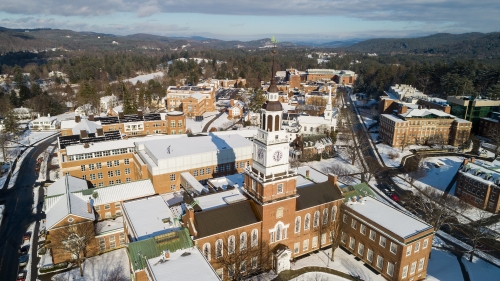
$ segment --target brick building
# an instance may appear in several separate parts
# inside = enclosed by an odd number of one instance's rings
[[[215,103],[216,100],[215,95],[215,88],[211,87],[185,86],[170,86],[167,90],[167,95],[165,101],[166,102],[165,107],[170,110],[182,111],[187,117],[192,118],[196,116],[200,116],[204,113],[214,111],[216,110]]]
[[[498,112],[492,112],[490,117],[486,117],[480,118],[478,125],[478,128],[477,132],[479,136],[481,136],[489,138],[496,134],[500,133],[500,122],[499,124],[500,117],[500,113]]]
[[[380,135],[384,142],[394,147],[399,147],[411,144],[438,144],[458,146],[466,142],[469,137],[472,124],[471,122],[461,119],[455,117],[442,111],[434,109],[410,109],[405,105],[400,105],[397,114],[380,114]]]
[[[353,71],[345,70],[323,69],[306,69],[306,81],[330,81],[332,80],[339,84],[353,84],[356,79],[356,75]]]
[[[498,213],[500,210],[500,173],[498,169],[500,162],[496,160],[489,162],[473,159],[464,159],[462,165],[457,172],[457,180],[455,194],[460,199],[474,206],[493,213]]]

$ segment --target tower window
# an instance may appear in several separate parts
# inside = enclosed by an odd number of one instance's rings
[[[283,193],[283,183],[281,183],[277,185],[277,193],[280,194],[278,193]]]

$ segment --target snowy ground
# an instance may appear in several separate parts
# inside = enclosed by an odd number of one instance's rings
[[[32,145],[40,140],[57,133],[57,132],[53,131],[45,132],[41,132],[26,130],[20,138],[7,145],[12,148],[7,149],[7,156],[9,159],[14,158],[19,154],[26,145]],[[3,153],[0,153],[0,162],[5,162],[3,158]]]
[[[5,205],[0,205],[0,226],[1,224],[3,219],[3,215],[5,207]]]
[[[469,262],[468,257],[466,258],[462,258],[463,263],[469,275],[471,281],[499,280],[500,272],[500,268],[493,265],[481,259],[474,258],[473,263]]]
[[[34,230],[36,222],[33,222],[28,228],[26,231],[27,232],[31,231],[32,232],[30,240],[25,240],[21,246],[30,245],[29,253],[32,253],[31,245],[33,245],[33,239],[39,235],[36,233],[34,233]],[[30,256],[27,264],[25,267],[26,272],[27,270],[26,280],[31,280],[31,271],[30,269],[33,258],[34,257]]]
[[[349,280],[342,277],[334,275],[321,272],[309,272],[292,279],[289,281],[344,281]]]
[[[239,120],[237,119],[230,120],[229,121],[227,112],[225,112],[210,125],[210,127],[214,127],[218,129],[219,131],[219,128],[226,129],[230,126],[229,124],[230,122],[232,126],[233,121],[234,122]]]
[[[149,74],[136,76],[136,77],[124,80],[124,81],[129,82],[130,82],[135,85],[138,81],[142,81],[140,82],[144,83],[148,81],[157,77],[161,78],[162,76],[163,78],[164,73],[160,71],[161,72],[157,72]]]
[[[329,261],[329,257],[327,255],[331,255],[331,249],[319,251],[319,253],[308,256],[297,261],[292,265],[292,269],[298,269],[304,267],[311,266],[328,267],[351,275],[352,276],[359,276],[362,280],[369,281],[381,281],[386,280],[382,276],[373,272],[369,268],[365,267],[363,261],[357,261],[354,256],[347,253],[339,248],[335,250],[334,262]],[[329,280],[344,280],[342,279],[326,279]],[[296,279],[298,281],[302,279]]]
[[[206,124],[216,116],[219,112],[215,111],[213,112],[207,112],[203,114],[204,118],[204,120],[200,122],[201,121],[195,121],[194,119],[186,118],[186,130],[190,128],[193,133],[198,133],[202,132],[203,129]]]
[[[428,185],[440,190],[444,191],[455,175],[463,161],[463,157],[453,156],[444,156],[442,157],[429,157],[425,159],[425,163],[426,175],[415,182],[415,185],[424,187]],[[439,168],[434,167],[437,162],[441,165]],[[454,188],[448,193],[454,194]]]
[[[58,121],[70,120],[74,120],[75,115],[76,115],[74,111],[71,111],[55,116],[56,117]]]
[[[380,155],[386,166],[391,167],[399,167],[401,163],[401,160],[404,156],[412,154],[409,150],[412,149],[412,146],[407,147],[402,153],[401,149],[392,147],[381,143],[382,144],[377,144],[376,147]],[[390,154],[395,154],[393,155],[397,156],[392,159],[391,160]]]
[[[446,251],[438,249],[433,248],[429,262],[427,272],[427,281],[464,281],[460,266],[456,256]]]
[[[80,277],[79,268],[75,268],[69,271],[54,275],[51,280],[67,280],[90,281],[101,281],[106,279],[112,273],[116,271],[120,271],[123,278],[119,280],[130,280],[130,272],[128,258],[125,247],[117,250],[89,258],[83,263],[84,277]]]

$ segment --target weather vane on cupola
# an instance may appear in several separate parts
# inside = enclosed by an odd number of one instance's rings
[[[271,43],[273,44],[273,51],[272,51],[275,55],[276,51],[277,43],[279,43],[279,41],[275,39],[274,34],[271,39]]]

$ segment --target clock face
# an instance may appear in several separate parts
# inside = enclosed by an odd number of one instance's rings
[[[283,155],[282,151],[279,150],[277,151],[273,154],[273,157],[274,161],[278,162],[279,161],[280,161]]]
[[[260,148],[258,150],[257,157],[258,155],[258,159],[262,160],[264,155],[264,149]]]

